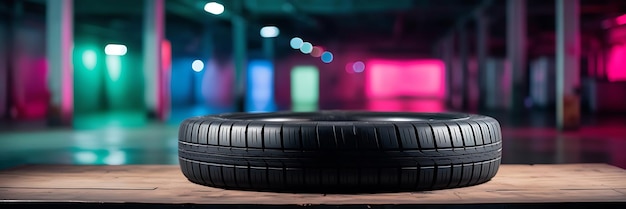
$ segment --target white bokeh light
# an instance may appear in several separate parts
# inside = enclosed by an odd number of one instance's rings
[[[266,26],[261,28],[260,33],[261,37],[266,38],[272,38],[276,37],[280,34],[280,30],[275,26]]]
[[[222,4],[215,2],[210,2],[206,4],[205,3],[204,9],[205,11],[215,15],[219,15],[223,13],[225,10],[224,6]]]
[[[107,55],[118,56],[122,56],[126,54],[127,52],[127,48],[125,45],[119,44],[107,44],[105,47],[105,54]]]
[[[194,60],[192,63],[192,70],[196,72],[201,72],[204,68],[204,63],[200,60]]]

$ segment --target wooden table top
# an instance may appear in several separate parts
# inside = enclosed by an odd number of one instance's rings
[[[559,203],[594,202],[622,203],[626,202],[626,170],[605,164],[567,164],[519,165],[503,164],[495,177],[489,182],[480,185],[462,188],[421,192],[383,193],[377,194],[305,194],[262,192],[226,190],[198,185],[190,182],[183,176],[177,165],[146,165],[100,166],[39,165],[26,166],[0,171],[0,203],[41,202],[116,203],[181,204],[242,204],[265,205],[329,205],[357,204],[362,205],[397,204],[484,204],[507,203]]]

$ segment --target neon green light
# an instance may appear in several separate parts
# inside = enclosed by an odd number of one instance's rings
[[[311,111],[315,111],[318,109],[319,91],[319,71],[317,67],[313,66],[297,66],[292,69],[291,74],[291,87],[292,109],[294,111],[302,112]]]
[[[97,64],[97,55],[95,51],[93,50],[85,50],[82,54],[82,60],[83,64],[87,70],[94,70]]]
[[[122,64],[121,63],[121,57],[119,56],[106,55],[106,63],[108,71],[109,76],[113,82],[119,80],[121,73]]]

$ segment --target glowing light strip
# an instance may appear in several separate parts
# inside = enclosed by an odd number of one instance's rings
[[[319,71],[317,67],[313,66],[297,66],[292,69],[291,74],[291,89],[292,111],[314,111],[318,109],[319,91]]]
[[[366,95],[370,98],[383,98],[406,97],[440,98],[441,99],[445,97],[445,65],[441,60],[429,59],[427,60],[371,60],[367,62],[366,79]]]
[[[264,112],[275,111],[276,107],[274,103],[274,68],[272,63],[267,60],[251,60],[248,65],[248,70],[246,98],[246,111],[251,112]]]

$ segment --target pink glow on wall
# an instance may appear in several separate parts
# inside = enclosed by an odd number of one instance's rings
[[[623,15],[622,15],[616,18],[615,20],[617,24],[618,25],[622,25],[626,24],[626,14],[625,14]]]
[[[14,106],[16,109],[16,117],[24,119],[33,119],[44,118],[47,112],[48,107],[48,103],[50,99],[50,92],[48,91],[46,78],[48,73],[46,59],[44,58],[36,58],[23,56],[25,57],[18,57],[16,65],[20,71],[15,74],[14,85],[15,88],[13,97],[14,101]]]
[[[424,59],[422,60],[369,60],[366,65],[366,94],[368,98],[387,98],[404,97],[444,99],[446,90],[445,87],[445,65],[441,60],[431,59]]]
[[[620,45],[616,45],[610,50],[607,69],[607,76],[609,81],[626,81],[626,45],[622,44]]]

